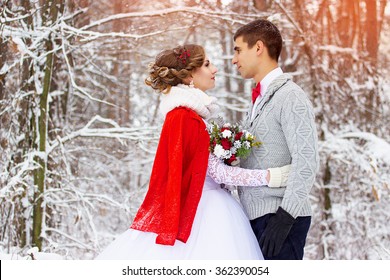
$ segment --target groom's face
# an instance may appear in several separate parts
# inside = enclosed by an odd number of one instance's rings
[[[243,41],[243,37],[241,36],[236,38],[234,46],[234,56],[232,60],[232,63],[237,66],[237,69],[241,76],[246,79],[250,79],[254,77],[256,73],[257,65],[258,67],[257,56],[256,47],[249,48],[247,43]]]

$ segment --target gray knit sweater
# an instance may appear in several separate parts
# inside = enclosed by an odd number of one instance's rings
[[[248,216],[251,220],[269,213],[275,213],[279,206],[288,212],[295,218],[299,216],[311,216],[312,212],[309,200],[309,193],[314,183],[319,164],[318,143],[313,109],[309,98],[299,86],[293,82],[290,75],[284,74],[274,79],[259,103],[255,108],[256,112],[253,120],[251,121],[251,107],[244,122],[246,129],[255,135],[257,140],[263,143],[260,147],[253,149],[249,157],[241,160],[241,167],[252,169],[264,169],[291,164],[291,170],[286,187],[278,188],[271,188],[267,186],[257,187],[238,187],[239,198]]]

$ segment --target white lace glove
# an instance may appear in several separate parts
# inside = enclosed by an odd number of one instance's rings
[[[252,170],[238,167],[234,167],[226,165],[223,161],[219,159],[214,155],[210,153],[208,164],[208,174],[213,180],[219,184],[235,185],[244,186],[259,186],[268,185],[266,178],[268,171],[266,170],[260,170],[256,169]]]
[[[277,168],[269,168],[268,170],[270,173],[270,181],[268,185],[269,187],[274,188],[275,188],[288,185],[287,184],[287,181],[290,173],[291,165],[285,165],[285,166]]]

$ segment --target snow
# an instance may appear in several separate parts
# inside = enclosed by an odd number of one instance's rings
[[[338,137],[347,139],[350,138],[355,138],[362,139],[367,141],[365,145],[364,146],[364,150],[369,154],[373,156],[374,158],[383,160],[388,165],[390,166],[390,144],[383,139],[378,137],[375,135],[371,133],[363,132],[351,132],[349,133],[342,134]]]
[[[39,252],[39,249],[36,247],[34,247],[29,250],[28,250],[26,255],[20,255],[16,253],[14,254],[9,254],[1,253],[0,251],[0,260],[64,260],[64,257],[58,254],[52,253],[47,253]]]

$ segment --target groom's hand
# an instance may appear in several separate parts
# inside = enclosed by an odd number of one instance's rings
[[[270,168],[268,169],[270,178],[267,178],[268,182],[268,186],[272,188],[275,188],[288,185],[287,184],[287,183],[291,168],[291,165],[284,165],[286,166],[275,168]]]
[[[278,255],[292,227],[296,220],[286,211],[280,207],[279,207],[276,213],[277,214],[270,219],[265,229],[265,230],[260,238],[259,243],[263,254],[267,257],[272,257]]]

